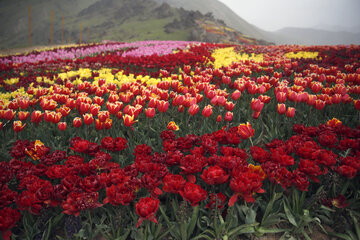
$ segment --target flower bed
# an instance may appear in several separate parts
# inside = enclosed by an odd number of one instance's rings
[[[360,142],[359,117],[360,69],[358,59],[360,50],[358,46],[327,46],[321,47],[285,46],[243,46],[186,42],[150,41],[130,43],[115,43],[33,53],[34,55],[1,58],[0,126],[2,138],[0,229],[5,240],[12,234],[20,238],[70,238],[74,237],[91,239],[100,234],[110,239],[209,239],[220,238],[237,239],[238,235],[257,236],[272,233],[288,236],[309,238],[315,225],[326,233],[342,238],[359,236],[359,200]],[[336,227],[340,220],[345,222],[345,229]]]

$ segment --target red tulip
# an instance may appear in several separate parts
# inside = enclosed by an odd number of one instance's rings
[[[187,182],[183,190],[181,191],[180,192],[181,196],[193,206],[197,206],[201,200],[202,201],[205,200],[207,197],[207,191],[201,188],[201,186],[195,184],[190,182]]]
[[[212,115],[213,109],[211,105],[206,105],[208,106],[205,106],[202,112],[202,115],[205,117],[210,117]]]
[[[199,110],[199,106],[196,104],[192,104],[188,110],[189,114],[193,116],[197,114]]]
[[[277,112],[281,115],[286,113],[286,108],[285,104],[282,103],[280,104],[281,103],[277,104]]]
[[[233,113],[229,111],[227,112],[226,113],[224,117],[224,120],[228,122],[232,121],[233,117]]]
[[[4,119],[9,120],[13,120],[15,118],[16,112],[11,109],[7,109],[6,111],[5,109],[4,115]]]
[[[117,114],[120,110],[122,108],[123,104],[119,102],[111,103],[112,102],[107,102],[106,104],[107,110],[108,108],[109,113],[114,115]]]
[[[40,111],[33,111],[31,115],[31,122],[33,123],[37,123],[41,122],[41,121],[43,117],[44,113],[43,113]]]
[[[255,112],[257,111],[253,112],[251,116],[252,116],[253,119],[258,119],[259,115],[260,117],[261,112]]]
[[[99,111],[97,115],[99,120],[102,122],[106,122],[104,121],[110,117],[110,113],[107,111]]]
[[[276,99],[279,103],[283,103],[286,102],[287,94],[284,92],[277,92],[276,95]]]
[[[90,107],[89,112],[90,113],[94,116],[97,116],[99,112],[101,107],[100,106],[96,104],[92,104]]]
[[[315,101],[315,108],[318,110],[320,110],[324,108],[325,106],[325,101],[318,99],[316,100]]]
[[[265,104],[258,99],[254,99],[254,97],[251,102],[251,107],[253,111],[257,112],[261,112],[262,109],[264,105]]]
[[[58,111],[63,115],[61,116],[65,117],[69,115],[71,110],[70,108],[64,105],[60,107],[57,111]]]
[[[254,136],[255,130],[254,130],[249,122],[245,123],[247,124],[240,124],[238,127],[238,133],[239,133],[241,138],[243,139],[247,139],[253,136]]]
[[[89,113],[83,115],[84,123],[84,124],[89,125],[93,123],[94,119],[93,120],[93,115],[91,114],[87,114]]]
[[[231,98],[235,101],[241,97],[241,92],[239,90],[235,90],[231,95]]]
[[[292,118],[294,117],[295,113],[295,108],[291,107],[288,107],[286,114],[287,117]]]
[[[204,182],[210,185],[226,183],[229,178],[229,174],[227,174],[227,172],[219,166],[217,165],[213,166],[208,167],[210,168],[205,169],[200,177],[204,180]]]
[[[26,123],[24,124],[23,125],[22,121],[14,121],[13,124],[13,129],[15,132],[19,132],[23,130],[26,125]]]
[[[145,108],[145,113],[148,118],[154,118],[155,114],[155,108],[147,108],[146,110]]]
[[[82,119],[79,117],[75,117],[73,120],[73,125],[75,128],[79,128],[82,124]]]
[[[23,110],[28,108],[30,103],[29,99],[21,98],[19,101],[19,105]]]
[[[356,100],[354,98],[353,102],[354,106],[357,110],[360,110],[360,100]]]
[[[110,129],[112,126],[112,119],[109,118],[105,120],[104,124],[104,128],[106,129]]]
[[[233,102],[229,101],[230,102],[226,102],[225,105],[225,109],[228,111],[232,111],[234,109],[235,105]]]
[[[317,100],[317,96],[315,95],[309,95],[308,98],[307,103],[309,106],[313,106],[314,105],[316,100]]]
[[[165,112],[167,111],[169,106],[169,102],[167,101],[160,100],[159,102],[158,100],[157,108],[159,112]]]
[[[58,125],[58,129],[61,131],[65,131],[67,127],[67,123],[65,122],[59,122]]]
[[[18,113],[18,119],[21,121],[25,121],[30,115],[30,113],[29,112],[25,112],[21,111],[19,112]]]
[[[101,97],[96,96],[93,98],[93,102],[98,105],[101,106],[103,105],[104,101],[105,100]]]
[[[59,123],[62,117],[62,114],[59,112],[55,113],[53,115],[52,123],[56,124]]]
[[[95,119],[95,128],[98,130],[102,130],[104,127],[104,122],[100,121],[99,119]]]
[[[160,201],[158,200],[160,199],[155,199],[148,197],[144,198],[142,198],[138,201],[140,202],[135,203],[136,213],[139,217],[140,217],[136,225],[136,227],[139,227],[144,220],[147,219],[155,223],[158,223],[155,217],[156,211],[158,210]]]
[[[222,116],[220,115],[218,115],[216,120],[217,122],[221,122],[222,120]]]

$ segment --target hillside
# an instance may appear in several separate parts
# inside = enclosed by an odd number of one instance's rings
[[[172,7],[165,3],[156,2],[151,0],[77,0],[73,1],[67,0],[61,2],[54,0],[30,0],[31,10],[32,45],[46,45],[50,43],[51,29],[50,17],[51,9],[54,9],[54,39],[53,44],[61,44],[61,19],[64,15],[64,42],[78,42],[80,38],[80,27],[82,31],[82,42],[97,42],[105,39],[118,41],[155,40],[186,40],[249,44],[264,44],[268,42],[260,41],[228,26],[221,20],[219,20],[211,14],[204,14],[198,11]],[[13,2],[9,0],[5,0],[1,2],[0,18],[1,24],[0,35],[0,48],[8,48],[23,47],[28,45],[28,2],[24,0]]]
[[[235,29],[240,32],[253,38],[267,40],[266,36],[262,30],[244,20],[223,3],[217,0],[195,0],[197,1],[191,0],[154,0],[160,3],[167,3],[172,6],[179,8],[183,8],[187,10],[199,11],[204,14],[211,12],[215,18],[223,20],[228,26]]]

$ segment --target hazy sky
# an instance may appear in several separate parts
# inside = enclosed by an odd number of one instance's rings
[[[227,5],[236,13],[245,20],[265,30],[277,30],[287,26],[300,27],[317,27],[323,25],[338,26],[345,30],[349,27],[360,26],[360,0],[219,0]],[[339,30],[337,27],[332,30]],[[330,26],[327,30],[331,30]]]

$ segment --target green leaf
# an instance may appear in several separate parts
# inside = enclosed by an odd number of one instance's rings
[[[160,240],[164,239],[167,234],[171,231],[173,230],[171,229],[173,229],[175,225],[172,225],[170,228],[161,234],[155,239],[159,239]]]
[[[247,224],[251,224],[256,222],[256,211],[254,209],[250,208],[248,208],[246,212],[245,223]]]
[[[228,232],[228,234],[226,234],[230,237],[235,236],[242,234],[249,233],[254,233],[255,231],[254,227],[260,224],[258,223],[255,223],[251,224],[244,224],[237,227]]]
[[[356,217],[357,216],[354,216],[353,212],[350,212],[350,216],[351,216],[353,220],[356,233],[358,239],[360,239],[360,228],[359,223]]]
[[[302,229],[301,232],[305,238],[307,240],[311,240],[311,239],[305,231],[306,230]]]
[[[194,230],[196,225],[197,217],[198,219],[199,206],[195,206],[193,209],[193,212],[189,223],[188,226],[187,230],[188,234],[188,238],[190,237]]]
[[[46,231],[46,232],[43,233],[43,235],[42,240],[46,240],[49,239],[52,229],[52,223],[51,219],[52,221],[51,217],[48,222],[48,227]]]
[[[282,195],[282,193],[274,193],[273,196],[268,204],[266,208],[261,222],[261,226],[270,226],[268,225],[263,225],[266,223],[267,219],[269,216],[271,212],[272,210],[273,212],[273,206],[276,200],[278,200]]]
[[[355,240],[353,239],[349,236],[345,234],[338,233],[332,232],[327,233],[331,236],[332,236],[346,240]]]
[[[286,202],[283,203],[286,216],[290,223],[296,227],[298,227],[297,223],[294,216],[293,215],[288,207]]]
[[[262,234],[271,233],[277,233],[289,231],[290,229],[273,228],[268,228],[260,227],[256,229],[256,231]]]

